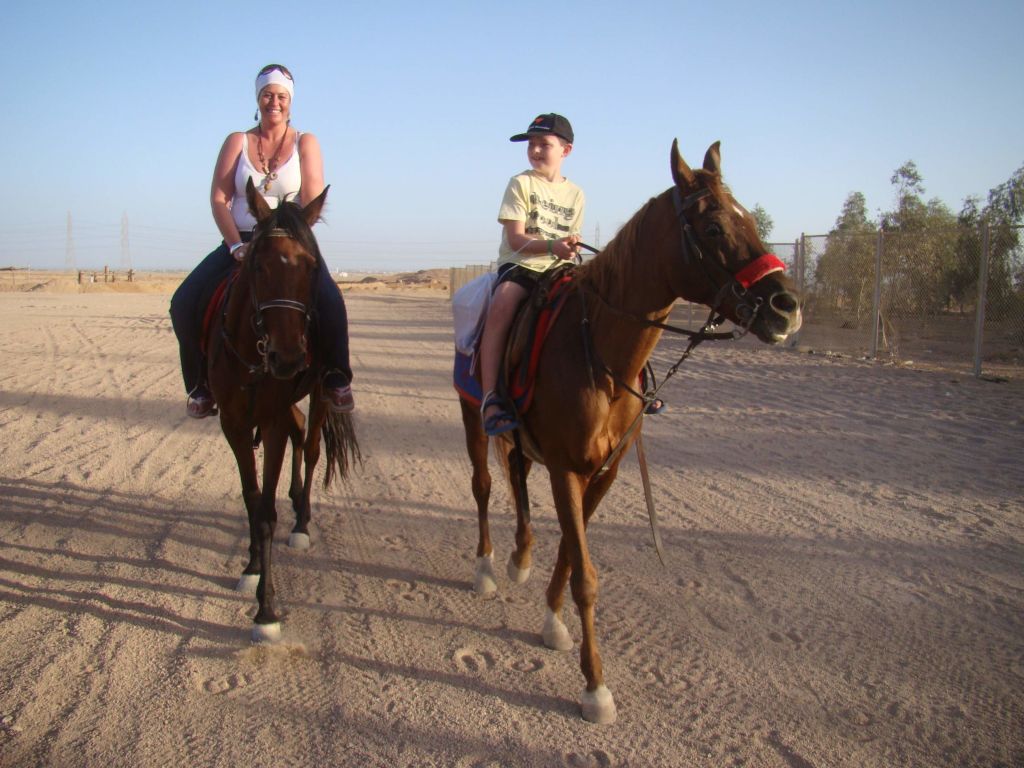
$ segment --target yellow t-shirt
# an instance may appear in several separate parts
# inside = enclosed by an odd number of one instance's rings
[[[585,200],[583,191],[576,185],[564,178],[561,182],[551,183],[530,171],[525,171],[509,179],[498,214],[498,221],[523,221],[527,235],[543,239],[559,239],[581,233]],[[497,266],[512,262],[534,271],[543,272],[558,262],[559,258],[546,254],[518,254],[509,244],[503,227]]]

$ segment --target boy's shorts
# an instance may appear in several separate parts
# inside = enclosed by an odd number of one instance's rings
[[[507,263],[498,268],[497,275],[498,276],[497,283],[509,281],[514,283],[522,287],[528,292],[532,292],[537,283],[544,273],[530,270],[513,263]]]

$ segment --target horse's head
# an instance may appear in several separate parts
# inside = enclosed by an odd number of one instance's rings
[[[671,152],[671,168],[675,185],[669,192],[681,235],[678,258],[674,258],[670,270],[670,281],[677,296],[706,304],[739,326],[746,327],[764,342],[778,343],[797,330],[802,323],[799,299],[784,272],[784,265],[766,249],[758,234],[754,217],[734,199],[722,180],[719,142],[714,143],[707,151],[702,169],[692,170],[679,153],[678,144],[674,140]]]
[[[244,265],[249,281],[253,307],[253,326],[257,339],[257,346],[267,369],[275,378],[290,379],[307,367],[308,330],[314,306],[315,284],[322,260],[311,227],[319,218],[327,193],[327,188],[304,208],[294,203],[283,201],[273,210],[258,192],[250,178],[246,189],[248,205],[257,223]]]

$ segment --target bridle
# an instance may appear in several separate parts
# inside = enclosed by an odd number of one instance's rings
[[[257,300],[255,289],[250,287],[252,310],[250,318],[253,331],[256,337],[256,349],[261,361],[255,364],[247,361],[231,342],[226,323],[222,323],[221,333],[226,345],[234,355],[248,370],[249,374],[260,373],[265,374],[269,372],[269,335],[265,326],[263,312],[268,309],[285,309],[301,312],[304,316],[303,338],[308,337],[309,329],[315,309],[316,292],[315,288],[319,263],[319,259],[313,273],[310,289],[313,303],[309,305],[292,299],[276,298],[261,302]],[[295,239],[293,234],[284,228],[275,227],[263,232],[259,232],[253,239],[250,251],[252,262],[247,266],[251,273],[255,271],[255,254],[259,242],[264,238],[280,238]]]
[[[705,259],[686,215],[686,211],[703,199],[711,195],[711,189],[705,188],[691,193],[684,198],[677,185],[671,189],[675,214],[681,230],[681,243],[683,260],[699,265],[711,285],[720,285],[710,306],[713,315],[718,312],[726,298],[731,294],[736,302],[735,311],[744,333],[748,331],[763,303],[763,298],[750,295],[749,288],[769,274],[785,270],[784,264],[773,254],[765,252],[734,274],[717,261]],[[718,272],[717,278],[711,272]]]
[[[281,298],[272,299],[258,303],[255,290],[250,289],[253,307],[252,326],[257,338],[256,347],[263,364],[263,371],[267,372],[269,368],[268,359],[268,348],[269,336],[264,325],[263,310],[276,308],[292,310],[301,312],[304,316],[303,338],[307,336],[312,317],[314,307],[291,299]],[[260,238],[284,238],[293,239],[292,233],[282,228],[276,227],[260,234]],[[314,275],[310,293],[315,303],[316,292],[312,289],[315,284],[316,268],[314,268]]]

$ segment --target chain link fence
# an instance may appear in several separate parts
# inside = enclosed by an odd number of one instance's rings
[[[904,362],[918,362],[994,375],[1017,372],[1024,368],[1024,249],[1021,242],[1021,226],[981,227],[956,227],[912,233],[872,232],[841,232],[826,236],[805,236],[791,244],[772,244],[778,256],[786,261],[804,299],[804,326],[792,343],[818,350]]]

